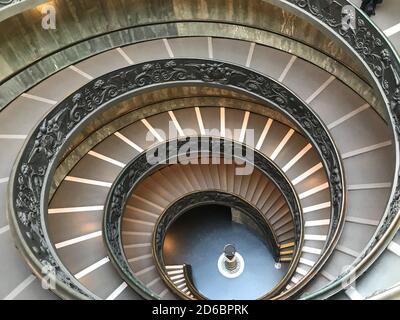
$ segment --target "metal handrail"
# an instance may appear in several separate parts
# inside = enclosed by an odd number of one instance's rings
[[[107,197],[103,219],[103,231],[105,243],[111,259],[124,279],[135,289],[140,289],[143,295],[148,295],[148,288],[136,278],[124,253],[122,241],[120,237],[123,217],[127,200],[143,178],[148,176],[161,166],[157,164],[149,164],[148,155],[153,155],[155,150],[167,150],[172,153],[172,159],[179,158],[181,146],[189,143],[193,151],[197,145],[204,149],[198,150],[198,152],[211,152],[215,155],[224,155],[224,148],[226,139],[201,136],[169,141],[157,144],[148,151],[144,151],[127,164],[115,180]],[[284,196],[290,209],[295,227],[295,254],[292,260],[288,271],[280,282],[267,294],[259,299],[270,298],[277,295],[290,280],[297,266],[300,256],[303,243],[304,225],[300,202],[293,186],[284,173],[270,160],[254,149],[250,149],[255,159],[242,158],[247,162],[254,161],[253,165],[273,182]],[[153,234],[153,241],[152,250],[156,265],[164,280],[170,287],[174,288],[173,284],[164,272],[160,259],[162,241],[160,231],[165,232],[169,225],[171,219],[175,219],[175,215],[167,214],[165,210],[157,221]],[[234,152],[235,155],[242,154],[242,149],[249,150],[249,147],[232,141],[232,148],[241,152]],[[169,155],[164,155],[168,158],[162,158],[161,162],[167,164],[170,160]],[[186,295],[181,294],[180,290],[174,290],[181,298],[188,299]]]
[[[385,249],[397,231],[400,220],[400,185],[398,177],[400,173],[399,154],[400,116],[400,59],[397,52],[384,34],[361,10],[355,7],[348,0],[335,0],[331,6],[326,7],[326,2],[317,0],[270,0],[270,2],[279,3],[289,10],[304,17],[342,42],[356,59],[360,60],[370,75],[376,90],[385,102],[390,119],[395,149],[395,173],[390,197],[382,219],[376,231],[368,245],[361,254],[338,278],[319,290],[303,297],[304,299],[325,298],[330,296],[351,285],[377,258]],[[353,10],[355,27],[343,28],[342,19],[345,8],[351,9]]]
[[[87,297],[93,297],[66,269],[58,258],[56,252],[49,239],[46,228],[47,199],[52,175],[70,141],[77,135],[90,117],[120,100],[144,90],[158,86],[207,83],[211,86],[225,87],[242,92],[266,102],[283,113],[301,128],[304,134],[315,147],[321,158],[330,179],[329,183],[332,196],[332,218],[331,230],[339,230],[342,226],[345,194],[344,193],[344,180],[341,163],[335,145],[326,128],[312,110],[293,93],[273,79],[235,65],[199,59],[172,59],[134,65],[112,72],[90,82],[52,109],[34,130],[24,146],[14,168],[10,187],[11,203],[9,213],[13,226],[19,232],[19,240],[22,244],[21,249],[31,265],[39,273],[46,260],[55,270],[62,288],[76,288],[85,293]],[[322,265],[317,263],[314,270]]]

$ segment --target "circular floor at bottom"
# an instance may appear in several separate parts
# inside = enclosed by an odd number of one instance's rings
[[[181,264],[185,263],[191,265],[194,284],[199,291],[209,299],[256,299],[269,292],[283,277],[288,269],[284,263],[280,269],[276,268],[272,253],[263,239],[255,230],[244,224],[233,222],[230,208],[222,206],[213,205],[200,207],[187,212],[175,221],[168,231],[164,244],[164,260],[167,265]],[[234,244],[238,252],[243,256],[245,263],[245,269],[239,277],[231,279],[225,277],[219,272],[217,263],[224,247],[227,243]]]

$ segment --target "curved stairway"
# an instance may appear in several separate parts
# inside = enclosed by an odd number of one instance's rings
[[[177,200],[199,191],[216,191],[235,195],[258,210],[268,222],[277,245],[280,250],[280,262],[291,262],[295,241],[293,219],[283,196],[273,183],[267,179],[256,169],[249,175],[243,176],[235,174],[235,165],[222,163],[223,164],[208,164],[170,165],[156,172],[147,178],[136,188],[128,201],[123,219],[122,232],[122,244],[128,261],[137,278],[148,286],[161,280],[153,259],[151,237],[157,221],[162,213]],[[139,234],[146,234],[148,241],[144,243]],[[164,285],[159,292],[161,297],[161,293],[168,288]],[[168,276],[171,272],[170,266],[166,266]],[[188,289],[183,284],[180,289]]]
[[[286,85],[309,103],[327,125],[342,155],[348,187],[348,211],[343,234],[331,260],[315,281],[317,287],[309,290],[314,290],[334,279],[348,265],[355,259],[367,244],[377,225],[384,210],[390,190],[393,170],[390,166],[381,166],[380,163],[389,162],[392,156],[390,134],[384,122],[361,98],[340,82],[322,70],[300,59],[292,59],[284,53],[280,53],[272,49],[255,46],[251,67],[256,69],[257,63],[256,56],[267,65],[256,70],[265,72],[271,64],[277,66],[276,59],[283,60],[281,73],[286,72],[286,77],[272,73],[268,75],[278,78]],[[306,223],[306,236],[310,235],[305,244],[302,262],[297,275],[293,280],[295,284],[315,262],[323,247],[324,242],[323,235],[327,233],[327,225],[330,211],[328,202],[329,194],[325,188],[303,199],[302,204],[305,209],[305,218],[316,222]],[[302,174],[311,173],[308,179],[302,180],[294,186],[300,195],[318,187],[324,188],[326,179],[323,175],[322,167],[312,153],[307,152],[307,144],[305,140],[301,145],[290,139],[295,149],[278,163],[279,159],[274,159],[282,168],[299,153],[304,154],[294,166],[285,171],[290,179],[302,178]],[[149,147],[149,143],[143,140],[150,127],[168,132],[168,124],[171,119],[169,114],[165,113],[158,119],[147,119],[146,123],[138,122],[135,127],[122,129],[119,136],[109,137],[114,141],[124,136],[140,147],[136,149],[126,143],[125,149],[130,150],[130,156]],[[224,39],[215,39],[214,56],[220,60],[243,64],[249,44],[242,42]],[[86,198],[91,200],[78,203],[68,202],[56,203],[56,195],[50,207],[62,208],[98,205],[105,202],[96,200],[102,195],[104,200],[108,189],[98,186],[90,186],[97,198],[92,194]],[[259,150],[270,156],[288,133],[288,129],[278,128],[267,133],[272,144],[265,143]],[[221,110],[200,110],[204,129],[221,129]],[[241,129],[243,124],[244,112],[238,114],[226,108],[225,115],[225,128]],[[189,126],[185,125],[183,111],[174,112],[176,119],[181,127],[200,131],[195,108],[191,113]],[[109,153],[99,145],[94,151],[123,163],[127,162],[130,158],[122,158],[117,152]],[[70,173],[72,177],[105,181],[109,185],[114,180],[86,174]],[[260,137],[267,125],[267,120],[258,120],[258,127],[249,118],[247,128],[255,127]],[[164,42],[160,40],[152,44],[161,54],[160,58],[165,58],[167,53]],[[73,188],[81,194],[83,186],[73,184]],[[240,52],[238,48],[243,48],[241,57],[229,56]],[[205,39],[197,39],[199,46],[204,45]],[[360,235],[355,242],[353,235],[354,231]],[[171,50],[175,49],[173,41],[169,41]],[[70,193],[60,186],[62,194]],[[80,66],[76,66],[86,72],[90,71]],[[290,144],[283,150],[290,150]],[[270,51],[275,55],[265,55]],[[137,56],[134,61],[142,61]],[[175,39],[182,42],[187,39]],[[98,170],[105,174],[106,170]],[[98,55],[96,62],[100,63]],[[309,81],[304,81],[304,75]],[[192,48],[195,43],[191,40]]]
[[[243,128],[243,119],[246,119],[247,129],[253,128],[262,139],[262,146],[258,149],[268,156],[275,159],[277,164],[286,169],[289,178],[295,181],[302,199],[303,208],[319,206],[321,199],[329,199],[329,193],[326,189],[326,177],[318,163],[318,157],[299,133],[276,121],[239,110],[207,107],[201,109],[195,108],[187,108],[171,112],[162,113],[137,122],[113,134],[98,145],[84,157],[80,161],[66,177],[55,193],[49,207],[49,230],[61,258],[64,264],[74,273],[76,269],[69,265],[69,261],[84,261],[89,258],[93,261],[102,261],[106,255],[105,250],[95,258],[91,258],[90,247],[83,249],[78,259],[79,246],[85,246],[82,242],[88,232],[74,233],[60,238],[59,229],[64,228],[66,224],[72,225],[77,216],[82,215],[78,225],[83,229],[87,223],[93,227],[93,212],[87,210],[102,209],[110,186],[122,166],[141,150],[145,150],[160,141],[154,138],[151,144],[145,139],[148,133],[158,136],[157,132],[168,132],[171,119],[175,119],[182,130],[200,135],[202,130],[212,130],[216,133],[220,133],[220,114],[225,115],[225,130],[230,132],[239,131]],[[190,183],[195,190],[206,190],[221,187],[220,177],[224,174],[224,167],[185,165],[182,173],[186,175],[177,181],[178,173],[168,173],[169,167],[156,173],[145,181],[129,203],[128,212],[133,208],[153,214],[153,219],[147,214],[132,218],[129,231],[148,232],[144,235],[135,233],[136,241],[148,244],[138,250],[144,255],[150,253],[145,250],[152,250],[148,246],[154,221],[154,214],[159,215],[171,200],[167,190],[171,193],[175,188],[176,197],[186,193],[183,181]],[[272,184],[260,185],[256,192],[250,193],[256,187],[257,177],[236,175],[230,170],[229,190],[246,198],[252,195],[256,197],[260,209],[264,211],[281,230],[276,230],[282,245],[291,242],[290,226],[285,223],[289,212],[282,206],[284,202],[282,196],[274,189]],[[312,215],[305,216],[306,224],[314,233],[306,236],[319,238],[315,245],[317,250],[323,246],[328,230],[330,212],[326,209],[326,216],[321,211],[317,221]],[[158,277],[155,269],[147,266],[140,271],[153,271],[151,279],[147,273],[144,283],[150,283]],[[97,243],[103,245],[99,225],[97,230],[91,229],[90,234],[96,235]],[[301,165],[300,158],[303,154],[311,163]],[[313,170],[303,176],[304,168],[308,165]],[[63,257],[73,251],[75,255],[72,260]],[[318,253],[307,259],[316,262]],[[318,190],[319,196],[313,201],[313,196]],[[318,189],[314,189],[309,186],[317,183]],[[102,218],[101,213],[97,218],[100,224]],[[152,257],[147,261],[153,266]],[[289,252],[285,245],[283,253]],[[107,147],[113,145],[111,153]],[[289,138],[293,139],[289,145]],[[63,219],[58,219],[61,214]]]
[[[309,104],[327,126],[340,152],[345,172],[347,192],[346,222],[338,244],[327,263],[306,288],[305,293],[315,292],[333,280],[361,254],[375,232],[384,212],[390,193],[394,172],[394,153],[391,133],[384,120],[360,96],[330,74],[305,60],[262,45],[230,39],[199,37],[188,37],[150,41],[108,51],[83,61],[70,68],[63,69],[19,97],[0,113],[0,147],[8,152],[0,153],[0,201],[5,212],[7,183],[13,162],[31,129],[55,104],[92,79],[113,70],[132,64],[159,59],[184,57],[205,58],[235,63],[268,75],[282,82]],[[288,289],[306,275],[323,251],[330,221],[330,197],[322,164],[314,150],[298,132],[276,120],[252,113],[227,107],[190,107],[162,113],[133,123],[114,133],[98,144],[82,158],[59,185],[50,202],[48,216],[49,233],[62,262],[79,281],[98,297],[108,299],[139,299],[138,295],[123,282],[109,261],[101,236],[102,212],[108,190],[116,176],[129,160],[152,145],[163,140],[153,129],[161,129],[168,132],[168,125],[171,121],[183,130],[177,133],[202,135],[206,129],[215,129],[219,136],[226,137],[229,129],[239,129],[230,137],[243,143],[242,129],[254,129],[256,138],[252,146],[276,162],[293,183],[301,200],[305,221],[305,242],[299,266]],[[0,289],[0,295],[7,299],[20,298],[54,298],[52,294],[40,288],[40,283],[29,272],[14,249],[7,222],[4,214],[0,219],[0,253],[8,258],[0,268],[0,274],[8,275]],[[379,283],[372,268],[370,281],[368,273],[360,279],[360,288],[346,290],[345,294],[351,298],[369,297],[374,291],[384,289],[390,284],[382,283],[379,288],[372,287],[371,283]],[[396,237],[373,269],[399,263],[399,242]],[[162,298],[174,298],[157,279],[155,273],[145,281],[148,286],[155,286]],[[141,243],[149,243],[149,234],[137,234],[132,237]],[[247,180],[248,188],[264,190],[255,185],[257,179]],[[169,183],[162,170],[157,177]],[[153,135],[153,141],[145,141],[148,132]],[[211,180],[206,180],[204,186],[211,187]],[[142,272],[151,266],[143,264]],[[198,179],[189,182],[201,183]],[[286,221],[278,219],[274,223]]]

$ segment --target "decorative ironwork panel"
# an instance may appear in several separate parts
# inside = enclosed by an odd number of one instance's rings
[[[18,3],[26,0],[0,0],[0,10],[3,7],[13,4]]]
[[[332,207],[330,239],[341,226],[343,220],[344,196],[344,179],[338,153],[330,136],[320,120],[311,109],[289,90],[274,80],[250,70],[235,65],[195,59],[171,59],[133,65],[104,75],[90,82],[60,103],[48,113],[31,135],[22,152],[15,168],[15,175],[13,181],[13,215],[17,217],[19,231],[26,250],[38,260],[34,263],[42,265],[49,264],[56,270],[57,280],[80,292],[80,285],[60,263],[54,249],[48,240],[44,217],[47,211],[47,199],[43,198],[47,193],[52,170],[58,163],[62,149],[79,130],[79,126],[92,116],[105,105],[117,99],[151,87],[168,85],[193,84],[206,84],[235,89],[258,97],[271,104],[284,113],[302,129],[304,134],[314,146],[324,163],[329,180]],[[254,165],[262,165],[256,161]]]
[[[155,254],[159,264],[164,267],[163,250],[163,245],[167,231],[172,224],[182,215],[188,211],[199,206],[210,204],[214,204],[223,205],[227,207],[236,209],[250,218],[259,228],[270,249],[273,253],[276,262],[279,262],[279,244],[275,242],[273,232],[262,213],[256,208],[234,194],[218,191],[198,191],[182,197],[168,207],[157,222],[154,233],[154,240]],[[296,230],[297,249],[299,242],[300,230]],[[301,219],[299,211],[295,216],[297,219]]]
[[[284,2],[290,3],[320,23],[332,32],[352,50],[367,67],[371,75],[376,80],[376,86],[386,101],[388,114],[389,114],[392,122],[394,137],[396,141],[396,162],[398,163],[399,156],[398,151],[398,144],[400,132],[400,62],[397,53],[381,31],[374,26],[369,18],[364,15],[361,11],[353,7],[351,12],[346,11],[351,5],[347,0],[330,0],[327,6],[327,1],[309,0],[285,0]],[[385,214],[376,232],[368,246],[363,252],[347,270],[339,276],[335,285],[340,285],[338,283],[355,271],[354,267],[367,257],[376,247],[379,242],[393,225],[394,221],[399,218],[400,200],[399,168],[397,163],[397,172],[394,181],[394,187],[389,205]],[[344,25],[344,20],[345,16],[351,14],[347,18],[353,19],[352,25]],[[362,274],[360,270],[357,270],[358,274]],[[333,288],[326,288],[329,290]]]
[[[229,159],[232,159],[231,155],[241,155],[243,160],[254,165],[258,170],[269,178],[283,194],[291,212],[295,229],[295,243],[299,246],[302,241],[303,219],[298,197],[292,185],[280,169],[270,160],[258,152],[244,145],[234,142],[227,143],[226,139],[210,137],[188,137],[183,139],[169,141],[164,144],[160,144],[139,155],[126,166],[115,180],[107,198],[103,221],[103,233],[109,254],[127,282],[150,296],[154,295],[149,289],[136,278],[125,256],[121,238],[121,222],[127,201],[134,189],[142,179],[150,175],[163,164],[176,163],[177,159],[186,154],[188,150],[192,151],[190,155],[198,158],[217,155],[222,157],[229,154]],[[187,201],[192,202],[198,197],[186,197],[186,202],[178,201],[174,211],[169,214],[163,214],[157,225],[153,247],[156,251],[155,254],[160,257],[164,235],[168,227],[177,216],[183,204],[188,205]],[[210,197],[209,193],[199,193],[198,196],[206,196]],[[216,193],[215,197],[222,199],[222,193]],[[267,239],[273,238],[270,228]],[[258,212],[251,216],[259,217]],[[237,202],[232,198],[232,204]],[[157,159],[153,159],[156,154]]]

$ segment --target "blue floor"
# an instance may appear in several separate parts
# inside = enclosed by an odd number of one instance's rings
[[[287,270],[287,264],[282,264],[282,269],[276,270],[275,262],[271,253],[261,237],[252,229],[244,225],[232,222],[229,208],[218,206],[208,206],[195,209],[179,218],[169,230],[166,239],[164,249],[164,257],[166,264],[188,264],[192,266],[194,285],[203,295],[210,299],[224,299],[228,300],[241,299],[256,299],[270,291],[283,277]],[[230,279],[226,278],[219,273],[217,263],[218,259],[222,252],[224,247],[228,243],[234,244],[238,252],[243,256],[245,263],[245,270],[238,278]]]

